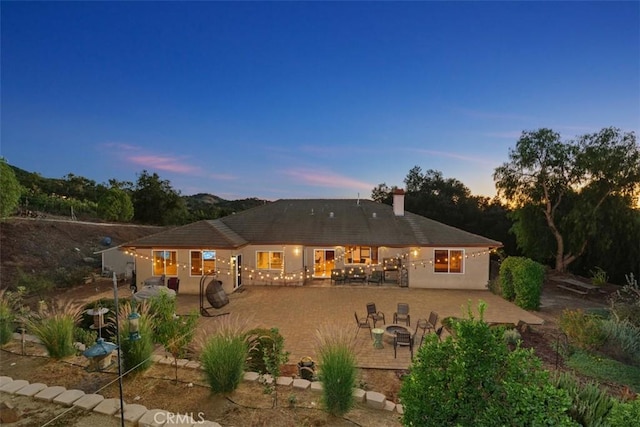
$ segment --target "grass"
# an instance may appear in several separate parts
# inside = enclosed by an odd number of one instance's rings
[[[60,359],[75,355],[76,351],[73,342],[74,334],[74,330],[82,315],[82,307],[69,301],[65,302],[53,301],[47,305],[43,304],[37,314],[28,320],[26,329],[39,338],[47,350],[50,357]]]
[[[640,368],[624,364],[615,360],[594,355],[581,351],[576,351],[567,360],[567,365],[573,369],[584,375],[605,383],[610,382],[627,386],[636,393],[640,393]]]

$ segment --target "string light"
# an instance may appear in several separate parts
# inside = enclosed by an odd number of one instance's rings
[[[286,263],[282,262],[279,273],[274,275],[272,271],[267,271],[257,270],[252,267],[244,267],[243,271],[249,275],[248,279],[252,281],[273,282],[290,282],[303,281],[314,277],[306,267],[300,270],[287,273],[284,270]],[[355,268],[370,270],[381,268],[391,270],[397,270],[404,260],[408,260],[412,253],[417,257],[418,249],[413,251],[401,254],[397,252],[396,257],[386,258],[381,262],[372,262],[362,265],[358,263],[354,266],[350,266],[350,273]],[[231,260],[226,260],[219,257],[216,261],[216,274],[219,276],[225,274],[229,276],[235,271],[235,262]],[[332,261],[314,264],[315,269],[326,270],[326,267],[335,265],[336,262],[348,260],[353,251],[348,250],[340,251],[340,248],[336,248],[336,253],[343,252],[335,257]],[[472,260],[488,254],[496,253],[498,249],[485,249],[472,252],[465,250],[464,258]],[[411,260],[408,264],[416,269],[418,265],[424,267],[434,265],[434,258],[422,258]],[[150,260],[155,263],[161,263],[160,259],[150,257],[146,255],[137,254],[135,251],[125,250],[124,254],[143,260]],[[176,267],[185,270],[190,267],[188,264],[176,262]],[[462,260],[462,255],[458,255],[458,260]],[[175,265],[169,261],[168,266]],[[437,258],[436,263],[440,262]]]

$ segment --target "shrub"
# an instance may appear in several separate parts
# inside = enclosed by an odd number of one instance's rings
[[[185,356],[187,352],[188,347],[193,339],[195,334],[198,318],[198,312],[194,310],[187,316],[181,316],[169,319],[164,327],[165,341],[163,344],[165,349],[174,357],[175,377],[176,385],[178,382],[178,366],[177,359]]]
[[[457,321],[456,328],[457,338],[448,337],[441,342],[435,334],[427,335],[412,364],[409,375],[402,382],[400,396],[404,411],[402,421],[404,425],[435,426],[451,425],[472,426],[517,425],[572,425],[566,413],[570,402],[567,394],[552,385],[546,371],[542,370],[540,360],[534,356],[533,351],[517,348],[510,353],[505,345],[502,328],[491,328],[482,318],[487,305],[482,301],[479,306],[480,318],[476,320],[469,309],[468,318]]]
[[[615,402],[606,420],[611,427],[626,427],[634,425],[640,420],[640,399],[636,399],[628,402]]]
[[[324,324],[317,330],[316,341],[320,367],[319,378],[323,383],[322,402],[327,411],[334,416],[341,416],[347,413],[354,405],[353,391],[356,385],[357,376],[356,359],[354,352],[354,336],[351,332],[340,328],[336,325]]]
[[[40,274],[34,274],[24,273],[20,268],[17,270],[16,287],[24,289],[26,295],[36,295],[39,300],[43,300],[48,291],[54,288],[54,283],[48,276]]]
[[[149,310],[153,320],[152,326],[154,334],[154,342],[165,345],[168,341],[174,326],[171,322],[173,321],[176,313],[176,301],[175,297],[171,296],[166,292],[158,292],[160,293],[149,300]]]
[[[38,312],[28,319],[27,326],[31,333],[38,337],[47,350],[50,357],[60,359],[74,355],[76,351],[74,345],[74,330],[81,317],[82,307],[69,301],[65,302],[53,301],[49,304],[41,304]]]
[[[4,290],[0,290],[0,346],[4,345],[11,341],[14,328],[15,315],[12,307],[10,303],[10,299],[6,295],[8,291]]]
[[[562,331],[565,333],[572,344],[582,349],[591,350],[595,350],[603,345],[605,337],[601,327],[601,319],[595,315],[587,314],[581,309],[575,310],[564,310],[559,320],[559,325]]]
[[[499,272],[499,277],[500,287],[502,290],[502,296],[507,300],[512,302],[515,298],[515,288],[513,276],[513,270],[516,263],[518,263],[521,258],[517,257],[507,257],[501,264]]]
[[[516,329],[510,328],[512,329],[505,329],[503,333],[503,337],[504,341],[507,345],[511,345],[514,346],[518,344],[522,341],[522,338],[520,332]]]
[[[571,399],[572,403],[568,413],[575,421],[585,426],[594,426],[605,425],[605,419],[608,415],[614,404],[614,399],[611,398],[606,391],[601,389],[596,382],[590,382],[583,384],[572,374],[568,373],[560,373],[555,379],[555,385],[559,388],[566,391]]]
[[[203,345],[200,357],[206,380],[214,393],[229,393],[235,390],[240,383],[244,372],[248,355],[248,345],[246,339],[246,323],[242,323],[236,318],[226,316],[217,319],[216,329]]]
[[[545,269],[543,265],[525,257],[517,264],[513,273],[513,279],[515,291],[515,304],[526,310],[539,310],[542,290],[544,279]]]
[[[152,317],[149,311],[149,305],[145,302],[136,306],[136,311],[140,314],[139,323],[139,329],[140,339],[136,340],[129,340],[129,334],[130,332],[128,318],[132,311],[132,306],[129,304],[120,304],[118,315],[120,342],[123,358],[123,366],[126,373],[132,371],[141,372],[151,367],[152,363],[151,357],[154,349],[152,322]]]
[[[249,370],[263,374],[268,374],[265,361],[265,357],[272,357],[274,349],[283,345],[284,339],[276,328],[267,329],[265,328],[258,328],[248,331],[246,337],[249,347],[247,366]]]
[[[640,329],[632,324],[627,320],[620,321],[610,320],[603,320],[601,323],[602,332],[606,337],[606,345],[603,346],[603,350],[612,357],[625,363],[633,363],[640,366]]]
[[[94,330],[86,329],[77,326],[74,328],[74,332],[73,337],[74,341],[83,344],[87,349],[96,343],[98,337],[98,333]]]
[[[608,276],[605,270],[604,270],[600,267],[596,267],[592,270],[590,270],[591,277],[591,281],[593,285],[602,286],[608,283]]]

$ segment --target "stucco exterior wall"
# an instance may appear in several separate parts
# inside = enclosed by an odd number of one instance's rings
[[[408,264],[409,286],[416,288],[447,289],[486,289],[488,284],[489,276],[489,248],[453,248],[457,250],[463,249],[465,253],[465,257],[463,267],[463,273],[435,273],[433,264],[429,262],[433,257],[433,252],[434,248],[420,248],[417,256],[412,253]]]

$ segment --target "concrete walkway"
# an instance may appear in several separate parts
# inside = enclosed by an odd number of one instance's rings
[[[223,317],[245,320],[249,327],[278,328],[285,339],[285,349],[290,352],[289,363],[297,363],[303,356],[309,356],[316,360],[316,331],[322,324],[333,324],[356,335],[357,330],[354,312],[366,318],[366,303],[375,302],[377,310],[385,313],[387,325],[392,322],[397,303],[402,302],[410,305],[411,326],[415,327],[418,318],[428,318],[430,311],[436,311],[441,319],[448,316],[465,317],[469,300],[473,311],[477,315],[478,302],[483,299],[488,305],[484,318],[488,322],[543,324],[541,318],[487,291],[415,289],[411,288],[359,286],[307,287],[247,286],[243,291],[229,295],[230,303],[220,309],[211,308],[209,312],[214,315],[229,312],[228,316],[212,317],[200,317],[199,326],[206,334],[214,331]],[[367,329],[361,329],[357,335],[355,351],[359,368],[396,369],[407,369],[410,364],[409,348],[399,348],[397,358],[394,358],[393,345],[385,344],[383,349],[374,349],[372,340]],[[191,310],[199,308],[199,296],[178,294],[178,314],[186,314]],[[421,341],[417,334],[417,345]],[[205,299],[205,306],[209,306]]]

